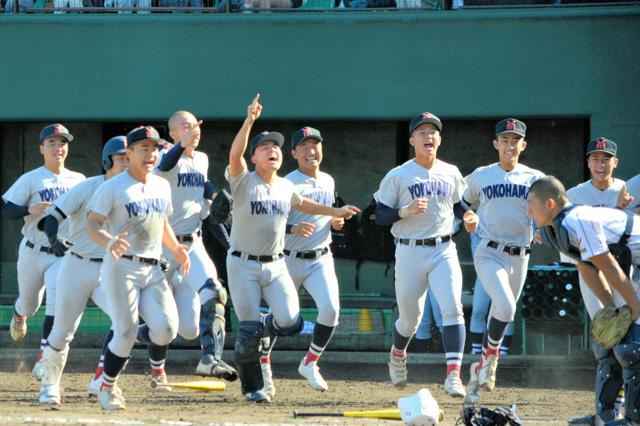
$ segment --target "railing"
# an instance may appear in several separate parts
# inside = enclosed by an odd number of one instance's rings
[[[240,12],[244,13],[263,12],[343,12],[368,10],[403,11],[459,9],[502,8],[552,7],[640,5],[640,0],[611,0],[607,1],[589,0],[6,0],[5,13],[52,13],[56,14],[73,13],[146,14],[153,13],[227,13]]]

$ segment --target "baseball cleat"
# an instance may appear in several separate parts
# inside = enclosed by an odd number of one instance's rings
[[[151,382],[151,386],[154,390],[159,391],[171,391],[172,389],[171,387],[166,385],[168,383],[167,376],[164,370],[161,370],[160,374],[152,375]]]
[[[55,405],[59,405],[61,402],[61,398],[60,389],[59,385],[50,385],[46,386],[41,386],[40,391],[39,398],[39,402],[42,404]]]
[[[32,370],[32,377],[36,380],[41,381],[42,379],[44,366],[42,360],[43,359],[39,359],[35,364]]]
[[[462,398],[466,397],[466,391],[464,386],[460,378],[459,371],[453,370],[447,377],[444,383],[444,389],[449,395],[453,397]]]
[[[303,359],[298,367],[298,371],[300,375],[307,379],[310,386],[314,389],[320,391],[325,391],[328,389],[328,385],[320,373],[319,368],[316,361],[309,362],[308,364],[305,364],[305,359]]]
[[[210,376],[223,379],[231,382],[237,380],[238,374],[235,369],[222,360],[218,360],[214,359],[213,355],[207,354],[201,358],[196,369],[196,374],[203,376]]]
[[[466,390],[466,395],[464,403],[465,406],[474,406],[478,404],[480,400],[480,389],[477,370],[478,364],[477,362],[470,365],[470,378]]]
[[[23,339],[26,335],[27,331],[27,324],[26,317],[19,317],[19,318],[14,315],[11,320],[10,325],[10,337],[15,341],[19,341]]]
[[[625,425],[630,423],[615,423],[621,420],[626,421],[622,416],[617,417],[611,421],[605,421],[598,415],[586,415],[588,416],[572,418],[568,421],[568,425],[573,426],[609,426],[621,424]]]
[[[91,396],[97,396],[100,390],[100,389],[102,382],[102,376],[100,376],[100,377],[92,379],[88,387],[88,395]]]
[[[478,380],[482,390],[487,391],[491,391],[495,388],[496,380],[496,373],[498,362],[498,357],[494,355],[490,355],[484,358],[482,367],[478,370]]]
[[[398,358],[391,356],[390,361],[388,362],[390,378],[393,385],[396,387],[401,389],[405,387],[407,383],[407,358]]]
[[[275,386],[273,380],[272,371],[270,362],[270,358],[267,358],[267,361],[260,360],[260,367],[261,367],[264,386],[262,390],[267,394],[270,399],[274,398],[276,391]],[[255,401],[258,402],[263,402],[261,401]]]
[[[257,390],[259,391],[245,393],[245,396],[249,402],[250,401],[257,403],[269,403],[271,400],[269,395],[263,390]]]
[[[125,410],[126,408],[125,402],[123,397],[121,393],[118,389],[114,387],[102,386],[100,390],[97,395],[97,399],[101,406],[104,410],[109,411]]]

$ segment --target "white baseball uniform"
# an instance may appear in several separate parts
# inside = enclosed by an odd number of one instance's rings
[[[582,261],[587,261],[592,257],[609,251],[608,244],[618,243],[624,231],[627,220],[627,214],[622,210],[581,205],[570,210],[562,221],[562,226],[568,230],[570,243],[579,249]],[[632,280],[637,296],[640,296],[640,272],[637,268],[640,264],[640,221],[636,217],[632,230],[632,234],[627,243],[632,255],[632,262],[634,269]],[[621,297],[615,301],[618,306],[626,304]],[[640,318],[634,322],[640,325]]]
[[[37,228],[37,224],[46,214],[28,215],[24,217],[24,225],[22,229],[23,238],[20,244],[17,266],[17,275],[19,291],[19,296],[15,304],[16,312],[22,316],[32,316],[41,304],[45,286],[47,291],[46,315],[53,316],[55,309],[55,286],[58,269],[60,264],[59,259],[52,254],[47,253],[48,243],[46,234]],[[44,202],[53,202],[61,195],[86,178],[83,174],[66,169],[58,175],[42,166],[21,176],[3,195],[3,200],[21,206],[27,206]],[[67,235],[68,227],[64,225],[59,228],[59,234],[63,239]]]
[[[474,264],[478,277],[492,301],[490,316],[502,322],[513,321],[516,310],[516,305],[526,278],[532,235],[532,218],[528,215],[527,196],[531,184],[544,175],[542,172],[518,163],[512,171],[506,171],[500,167],[499,163],[477,168],[467,178],[467,188],[463,197],[470,204],[480,203],[477,211],[480,221],[478,232],[481,241],[475,252]]]
[[[591,179],[567,190],[567,196],[572,204],[592,206],[595,207],[604,207],[615,208],[617,201],[617,196],[625,183],[622,179],[613,178],[613,184],[604,190],[599,189],[592,185]],[[603,306],[599,300],[589,288],[580,273],[579,276],[579,284],[585,306],[591,319]],[[562,262],[574,263],[576,262],[566,256],[561,254]],[[622,298],[616,291],[612,289],[616,302],[622,302]]]
[[[454,219],[453,205],[461,200],[466,184],[457,167],[438,159],[430,170],[419,165],[412,159],[393,169],[383,179],[378,190],[374,195],[376,201],[392,208],[406,207],[419,197],[427,197],[428,207],[426,212],[398,220],[392,225],[391,232],[397,242],[395,257],[395,286],[399,312],[399,317],[395,324],[397,331],[404,337],[413,336],[421,317],[427,290],[431,290],[441,308],[444,326],[464,324],[464,319],[461,301],[462,277],[455,244],[449,237]],[[420,241],[435,239],[431,244],[420,245]]]
[[[295,326],[299,313],[299,302],[297,292],[282,256],[287,218],[292,205],[302,204],[302,197],[296,192],[293,182],[278,176],[272,185],[267,184],[254,172],[244,171],[237,176],[229,177],[228,166],[225,175],[230,184],[231,194],[234,200],[230,241],[231,247],[227,256],[227,270],[229,281],[229,287],[235,311],[240,321],[260,321],[260,302],[263,297],[270,308],[276,323],[282,328]],[[258,256],[274,256],[275,261],[265,262],[249,259]]]
[[[104,175],[89,178],[75,186],[56,200],[53,205],[47,209],[46,214],[54,216],[61,222],[66,220],[69,224],[69,234],[67,239],[72,245],[63,258],[57,278],[55,317],[54,325],[48,339],[49,345],[60,351],[65,351],[72,340],[79,324],[86,304],[89,298],[104,312],[108,314],[106,297],[99,279],[101,267],[105,253],[105,249],[92,240],[86,232],[87,216],[86,208],[90,199],[97,190],[105,181]]]
[[[88,210],[107,218],[107,229],[114,236],[127,231],[126,240],[130,243],[130,247],[121,259],[115,260],[109,253],[105,255],[101,275],[101,281],[106,295],[114,334],[108,349],[118,357],[127,358],[134,344],[140,315],[149,327],[149,335],[153,343],[159,346],[167,345],[176,337],[178,325],[178,317],[176,305],[159,264],[159,260],[162,254],[162,242],[165,220],[172,212],[170,184],[164,179],[152,174],[148,175],[146,183],[139,182],[126,171],[114,177],[100,186],[89,203]]]
[[[170,266],[166,274],[167,281],[176,283],[173,289],[180,317],[179,334],[186,339],[193,339],[199,335],[200,304],[204,304],[207,300],[200,300],[198,293],[208,279],[212,279],[217,287],[222,287],[218,280],[216,268],[207,253],[202,240],[201,222],[203,214],[203,203],[204,185],[207,180],[209,163],[207,155],[195,150],[193,159],[183,154],[179,159],[176,165],[167,171],[161,171],[156,168],[155,173],[167,180],[170,184],[173,207],[173,211],[169,218],[170,223],[180,243],[189,247],[189,256],[191,264],[189,274],[176,281],[172,279],[179,266],[173,255],[165,249],[164,255],[170,262]]]
[[[317,322],[328,327],[337,326],[339,313],[339,288],[334,266],[333,257],[329,248],[331,241],[331,216],[309,215],[294,209],[289,212],[288,224],[310,223],[314,225],[314,233],[308,237],[291,234],[285,235],[285,261],[290,274],[296,287],[303,285],[315,301],[318,311]],[[323,205],[332,206],[334,202],[335,183],[332,177],[326,173],[320,171],[317,178],[310,177],[296,169],[285,177],[295,185],[296,191],[304,197],[309,198]]]

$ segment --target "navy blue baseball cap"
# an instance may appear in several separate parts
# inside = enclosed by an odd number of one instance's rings
[[[40,143],[43,143],[45,139],[54,136],[61,136],[67,140],[67,142],[71,142],[73,140],[73,136],[69,132],[67,128],[61,124],[57,123],[46,126],[41,130],[40,135]]]
[[[281,133],[277,132],[264,131],[256,135],[251,139],[250,144],[249,151],[250,155],[253,155],[256,148],[261,144],[267,142],[273,142],[277,144],[280,148],[283,146],[285,138]]]
[[[435,115],[431,113],[427,112],[422,112],[424,113],[419,114],[412,119],[410,123],[409,128],[410,134],[412,134],[416,128],[423,124],[431,124],[435,126],[441,133],[442,129],[442,123],[440,119]]]
[[[495,130],[495,135],[498,136],[508,133],[514,133],[523,137],[526,135],[526,124],[518,119],[513,118],[510,118],[499,121],[496,125]]]
[[[319,130],[306,126],[305,126],[294,133],[291,138],[292,149],[296,149],[296,146],[308,139],[314,139],[319,142],[324,141]]]
[[[601,137],[600,138],[592,140],[589,142],[586,155],[588,156],[595,152],[603,152],[615,156],[617,155],[617,144],[611,140]]]
[[[165,140],[160,137],[158,131],[154,127],[150,126],[141,126],[132,130],[128,133],[126,138],[128,147],[138,142],[149,140],[157,142],[158,148],[165,144]]]

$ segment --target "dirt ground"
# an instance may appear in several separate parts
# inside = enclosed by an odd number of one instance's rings
[[[130,364],[119,382],[127,401],[128,408],[125,412],[107,413],[102,411],[96,401],[87,397],[86,388],[91,377],[92,366],[71,365],[63,377],[63,404],[54,409],[42,406],[37,402],[39,385],[30,375],[31,364],[0,361],[0,424],[170,424],[174,425],[235,424],[348,424],[352,425],[397,424],[401,422],[372,419],[333,417],[316,417],[304,419],[292,419],[293,410],[328,413],[356,410],[395,408],[398,397],[412,395],[422,388],[428,388],[445,413],[443,425],[453,425],[459,416],[463,401],[448,396],[443,392],[444,366],[422,365],[409,365],[409,385],[403,390],[397,390],[389,383],[387,365],[321,363],[322,371],[330,386],[329,391],[322,393],[312,390],[297,373],[297,365],[274,364],[276,398],[271,404],[257,404],[246,402],[240,394],[238,382],[228,384],[226,392],[206,393],[191,390],[153,391],[150,387],[145,365],[141,363]],[[567,419],[590,412],[593,406],[593,369],[509,368],[498,368],[498,389],[485,395],[481,405],[491,408],[516,404],[518,413],[525,424],[566,424]],[[170,365],[168,369],[170,381],[197,380],[184,365]],[[463,380],[467,380],[468,367],[465,363]]]

